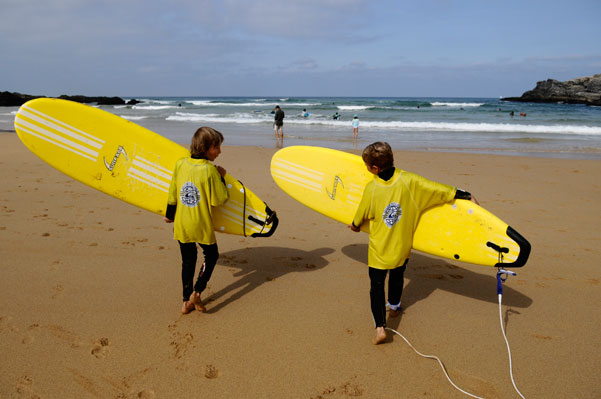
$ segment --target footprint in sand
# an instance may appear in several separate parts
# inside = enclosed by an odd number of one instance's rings
[[[53,288],[54,294],[52,295],[52,299],[56,299],[64,290],[64,288],[62,285],[58,284]]]
[[[107,356],[109,351],[109,339],[107,338],[101,338],[94,341],[93,347],[91,351],[92,356],[93,355],[97,358],[103,358]]]
[[[142,390],[144,391],[140,391],[137,395],[138,398],[143,399],[154,399],[156,396],[155,392],[152,390]]]
[[[194,337],[191,333],[182,334],[176,331],[172,336],[172,341],[170,344],[174,351],[170,358],[177,359],[181,359],[186,353],[189,346],[192,342]]]
[[[29,326],[22,340],[23,345],[24,344],[28,344],[34,341],[34,335],[38,330],[39,332],[40,328],[39,324],[36,323]]]
[[[205,372],[204,376],[208,379],[214,379],[218,377],[219,377],[219,370],[214,366],[210,364],[205,366]]]
[[[18,394],[33,398],[40,398],[40,396],[34,391],[33,386],[34,382],[32,378],[28,375],[24,375],[18,380],[16,390]]]

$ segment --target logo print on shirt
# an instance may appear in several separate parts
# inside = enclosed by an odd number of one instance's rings
[[[382,215],[383,220],[388,227],[390,228],[394,226],[402,216],[402,209],[399,203],[393,202],[387,206]]]
[[[197,187],[191,182],[186,182],[182,187],[180,191],[180,199],[183,205],[190,207],[195,207],[199,203],[200,197],[200,193]]]

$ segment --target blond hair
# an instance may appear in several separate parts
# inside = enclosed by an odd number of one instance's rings
[[[362,158],[365,163],[370,166],[376,166],[382,171],[390,168],[394,166],[394,160],[392,150],[390,146],[387,142],[376,142],[367,146],[364,150],[362,154]]]
[[[206,152],[212,147],[219,145],[223,142],[224,138],[222,134],[218,131],[210,127],[200,127],[194,134],[192,138],[190,148],[190,152],[193,157],[204,157]]]

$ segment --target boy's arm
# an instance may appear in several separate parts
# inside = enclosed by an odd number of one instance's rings
[[[166,210],[166,214],[164,218],[163,218],[166,223],[171,223],[174,221],[176,212],[177,204],[168,204]]]
[[[177,205],[177,192],[176,181],[178,161],[174,170],[170,184],[168,195],[168,199],[167,204],[166,213],[163,219],[166,223],[172,223],[175,218],[176,209]]]
[[[221,205],[226,202],[229,197],[229,195],[225,181],[226,170],[219,166],[215,166],[215,171],[218,173],[211,172],[211,175],[209,179],[210,189],[210,205],[215,207]]]

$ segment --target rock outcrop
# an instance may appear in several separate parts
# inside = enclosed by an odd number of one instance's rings
[[[19,106],[28,101],[36,98],[43,97],[41,96],[37,96],[29,95],[18,93],[4,91],[0,93],[0,106]]]
[[[87,104],[92,103],[96,103],[99,105],[124,105],[125,101],[119,97],[109,97],[99,96],[93,97],[78,95],[73,96],[65,95],[61,95],[59,98]],[[13,92],[3,91],[5,92],[0,92],[0,106],[20,106],[28,101],[37,98],[44,97],[46,96],[39,96],[24,94]]]
[[[503,101],[526,102],[555,103],[581,104],[601,106],[601,73],[590,77],[584,77],[561,82],[553,79],[549,79],[545,81],[539,81],[534,89],[523,93],[521,97],[510,97],[500,99]]]

